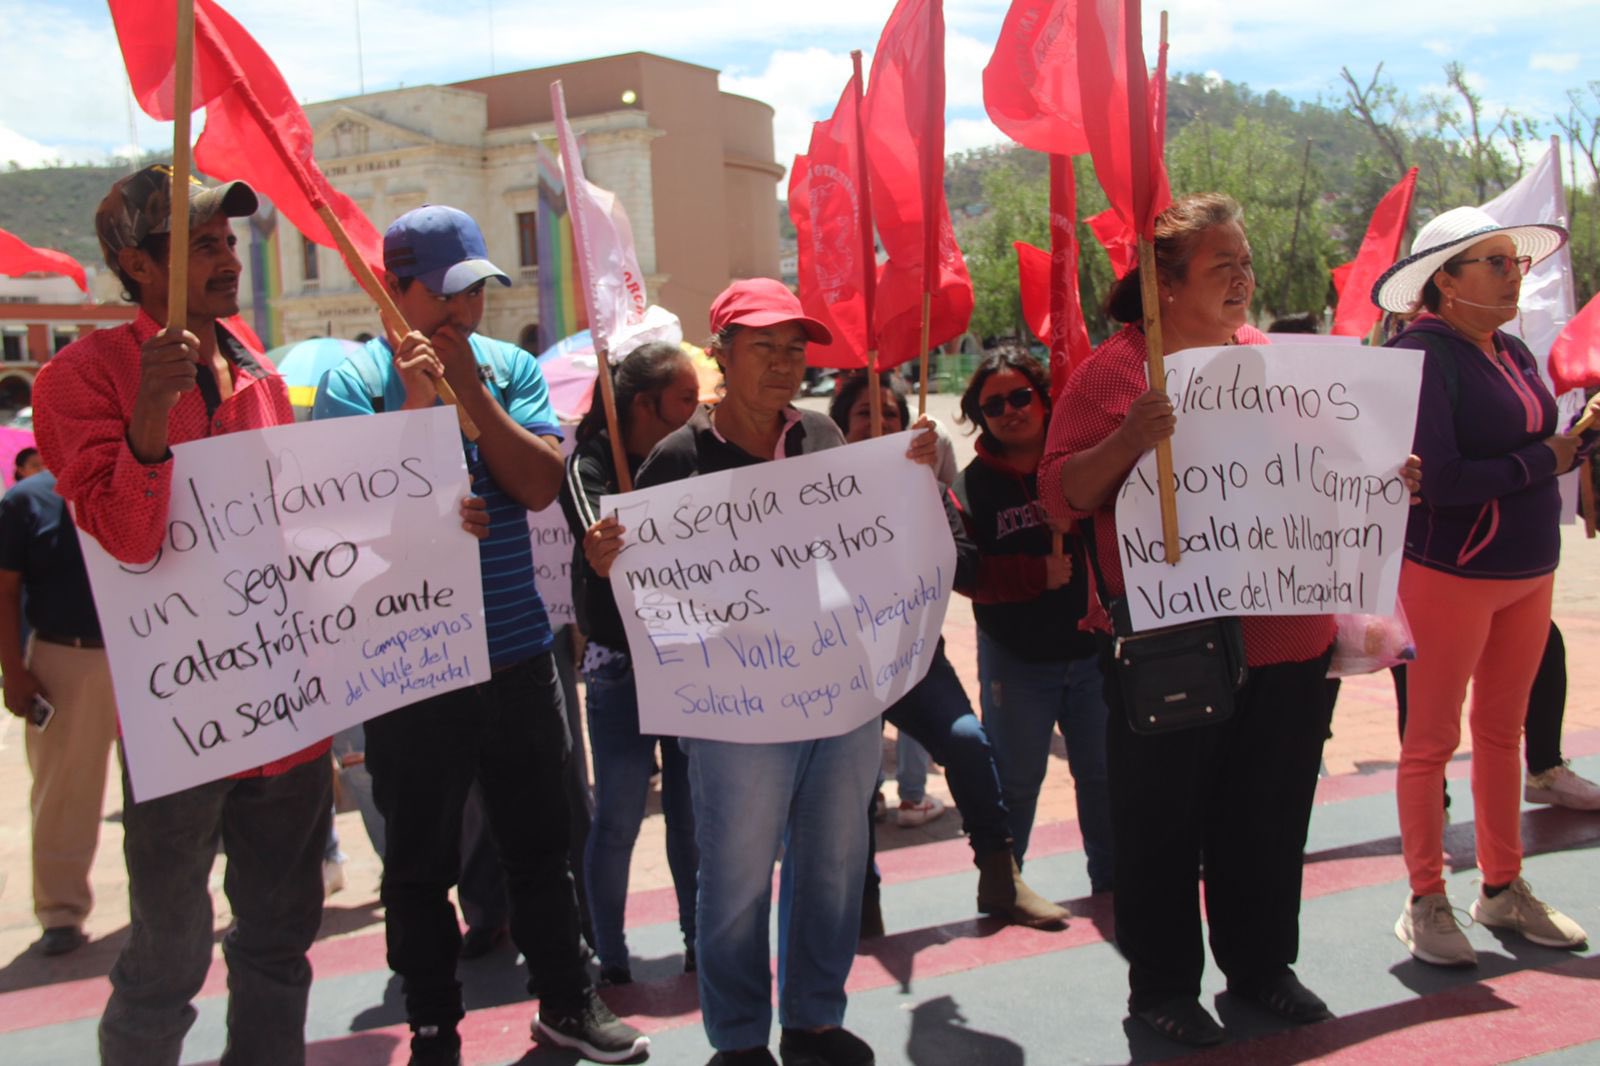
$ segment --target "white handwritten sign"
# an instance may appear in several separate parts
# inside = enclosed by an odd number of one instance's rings
[[[1412,444],[1421,372],[1421,353],[1407,349],[1289,344],[1190,349],[1167,358],[1167,390],[1178,415],[1172,447],[1182,554],[1177,566],[1167,566],[1161,530],[1154,453],[1147,453],[1127,478],[1117,502],[1118,549],[1127,583],[1131,624],[1138,630],[1225,615],[1392,613],[1402,556],[1409,495],[1397,473]]]
[[[924,676],[934,653],[954,580],[954,546],[932,472],[905,458],[909,435],[905,433],[805,456],[697,477],[600,500],[603,513],[619,515],[627,543],[610,576],[627,634],[640,697],[640,725],[644,732],[754,743],[820,738],[845,733],[882,712]]]
[[[575,540],[568,526],[562,506],[558,499],[539,511],[527,513],[532,549],[536,588],[544,605],[552,629],[576,622],[572,585],[572,565]],[[576,446],[575,425],[563,424],[562,454],[564,459],[570,457]]]
[[[477,542],[459,527],[459,502],[469,484],[453,409],[441,407],[236,433],[175,446],[167,529],[157,559],[141,566],[120,564],[87,536],[82,545],[108,650],[132,787],[138,800],[157,797],[271,762],[369,717],[489,677]]]

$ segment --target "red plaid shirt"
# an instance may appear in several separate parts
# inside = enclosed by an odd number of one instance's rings
[[[1119,427],[1133,401],[1148,390],[1147,357],[1143,331],[1131,324],[1105,341],[1073,372],[1054,407],[1048,438],[1038,474],[1039,498],[1054,521],[1065,523],[1091,516],[1088,512],[1076,511],[1068,503],[1061,486],[1061,467],[1072,455],[1098,444]],[[1242,620],[1248,665],[1254,667],[1313,659],[1326,650],[1334,639],[1336,623],[1331,615],[1246,616]],[[1122,596],[1125,585],[1118,547],[1114,493],[1093,515],[1097,555],[1109,595]],[[1268,344],[1268,337],[1247,325],[1235,334],[1239,343]],[[1098,620],[1100,628],[1109,630],[1109,621],[1101,610]]]
[[[170,455],[161,462],[146,465],[133,454],[126,435],[140,379],[141,346],[161,328],[143,309],[132,323],[92,333],[60,350],[38,374],[34,389],[35,435],[45,465],[57,475],[57,493],[72,504],[76,525],[120,561],[137,564],[153,560],[165,534],[173,464]],[[200,389],[186,391],[169,414],[168,439],[173,444],[288,423],[294,419],[285,386],[264,356],[241,339],[236,337],[260,367],[258,376],[242,365],[236,367],[233,393],[209,416]],[[327,754],[331,743],[326,741],[236,777],[272,776]]]

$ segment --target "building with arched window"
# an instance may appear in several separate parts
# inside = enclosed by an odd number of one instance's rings
[[[62,276],[38,274],[16,278],[0,277],[0,425],[10,420],[20,410],[31,405],[32,383],[40,367],[62,348],[90,332],[133,320],[138,309],[119,300],[116,279],[108,272],[89,268],[92,296],[84,294],[71,279]],[[93,303],[95,296],[112,302]]]
[[[484,231],[491,259],[515,279],[512,288],[489,287],[483,332],[538,350],[536,137],[555,149],[549,85],[560,78],[589,180],[617,194],[628,213],[650,299],[679,315],[691,340],[704,333],[710,301],[733,278],[778,274],[777,188],[785,170],[774,159],[771,107],[719,90],[718,71],[646,53],[634,53],[441,85],[411,87],[307,105],[318,162],[332,183],[359,204],[380,231],[403,212],[429,202],[453,205],[476,217]],[[274,228],[259,219],[239,225],[248,278],[241,287],[248,319],[271,345],[324,334],[362,339],[380,331],[379,315],[332,250],[310,243],[283,223]]]

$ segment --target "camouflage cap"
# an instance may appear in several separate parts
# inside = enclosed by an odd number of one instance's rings
[[[137,247],[150,235],[170,232],[171,194],[171,167],[163,163],[147,167],[116,182],[97,208],[95,222],[103,256],[113,270],[118,269],[117,254],[121,249]],[[210,187],[203,186],[191,176],[189,204],[191,227],[206,223],[220,211],[230,218],[251,216],[257,209],[258,199],[254,191],[241,180]]]

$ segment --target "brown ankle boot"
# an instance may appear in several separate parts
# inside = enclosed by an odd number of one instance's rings
[[[1025,883],[1010,849],[1006,848],[978,857],[977,864],[980,872],[977,895],[977,908],[981,913],[1004,918],[1014,923],[1040,929],[1064,929],[1071,916],[1070,911],[1042,897]]]

